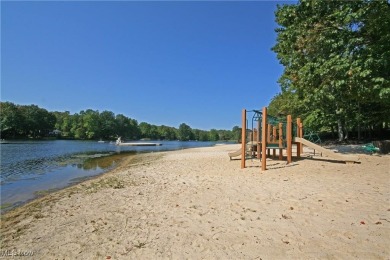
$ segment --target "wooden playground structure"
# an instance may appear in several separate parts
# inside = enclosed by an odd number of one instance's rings
[[[296,154],[297,158],[300,158],[303,151],[303,145],[305,145],[324,154],[333,159],[347,163],[353,163],[359,160],[358,158],[351,156],[343,155],[324,148],[305,139],[303,133],[303,124],[300,118],[297,118],[294,124],[291,115],[287,115],[286,120],[281,120],[275,117],[267,115],[267,109],[265,106],[262,111],[256,110],[248,111],[245,109],[242,110],[242,132],[241,149],[228,154],[230,158],[238,156],[241,156],[241,169],[245,168],[247,158],[256,158],[261,160],[261,170],[263,171],[267,169],[266,164],[266,158],[271,156],[276,159],[276,152],[278,149],[278,159],[283,161],[283,151],[286,150],[286,155],[287,163],[292,163],[292,150],[293,145],[296,145]],[[247,119],[248,113],[252,113],[252,130],[248,132],[248,123]]]

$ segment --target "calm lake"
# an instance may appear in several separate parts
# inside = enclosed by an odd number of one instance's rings
[[[101,143],[93,141],[50,140],[52,141],[13,141],[9,143],[0,145],[1,153],[1,161],[0,165],[1,209],[3,211],[22,204],[32,199],[45,192],[57,190],[91,177],[101,174],[115,167],[123,156],[145,152],[152,152],[185,149],[186,148],[214,146],[215,142],[202,142],[158,141],[162,146],[118,146],[112,143]]]

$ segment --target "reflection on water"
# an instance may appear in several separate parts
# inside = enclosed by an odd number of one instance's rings
[[[106,169],[110,168],[117,164],[124,156],[128,156],[129,154],[133,154],[135,153],[128,152],[127,153],[113,154],[109,156],[107,156],[91,158],[86,159],[83,163],[78,165],[78,167],[82,168],[84,170],[89,170]]]
[[[100,174],[113,168],[119,163],[121,159],[135,153],[122,153],[120,154],[115,154],[98,157],[81,159],[79,156],[77,159],[73,158],[69,158],[68,160],[61,160],[60,164],[55,165],[55,162],[51,162],[51,165],[56,167],[35,167],[40,169],[33,174],[28,174],[8,179],[1,184],[1,205],[10,205],[6,210],[21,204],[38,196],[43,195],[48,193],[82,181]],[[31,167],[26,168],[31,169]]]

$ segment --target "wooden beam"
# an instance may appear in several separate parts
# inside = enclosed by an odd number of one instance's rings
[[[260,135],[261,123],[259,119],[257,122],[257,158],[260,159],[261,157],[261,150],[260,146],[261,134]]]
[[[299,126],[299,137],[302,138],[303,138],[303,123],[301,122]],[[299,144],[301,153],[303,153],[303,144],[301,143]]]
[[[276,140],[277,131],[277,127],[276,126],[272,126],[272,131],[273,129],[272,134],[272,142],[276,142],[277,138]]]
[[[283,123],[279,123],[279,141],[278,139],[279,143],[279,147],[282,148],[283,146]]]
[[[279,160],[282,160],[283,158],[283,148],[282,150],[283,144],[283,123],[279,123],[279,137],[278,135],[279,141]]]
[[[265,171],[266,169],[266,155],[267,137],[267,108],[265,107],[263,107],[262,114],[262,171]]]
[[[301,119],[299,118],[298,117],[296,121],[297,125],[297,130],[296,137],[300,137],[300,131]],[[300,158],[301,152],[301,145],[299,144],[297,144],[297,158]]]
[[[288,115],[287,118],[287,134],[286,132],[287,139],[287,163],[291,163],[292,161],[292,119],[291,115]]]
[[[272,126],[273,125],[269,124],[266,126],[268,127],[267,132],[267,143],[271,142],[271,138]]]
[[[276,126],[272,126],[272,139],[271,139],[274,144],[277,140],[276,138],[277,130]],[[276,149],[273,149],[273,152],[272,157],[275,158],[276,156]]]
[[[246,144],[246,109],[243,109],[242,112],[242,130],[241,147],[241,169],[244,169],[245,167],[245,162]]]

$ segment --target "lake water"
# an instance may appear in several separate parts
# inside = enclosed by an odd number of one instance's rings
[[[60,189],[87,178],[101,174],[115,167],[123,156],[145,152],[151,152],[175,150],[197,147],[205,147],[214,145],[216,142],[191,142],[169,141],[158,141],[163,146],[120,146],[110,143],[99,143],[95,141],[51,140],[53,141],[14,141],[0,146],[1,152],[1,157],[0,168],[1,172],[0,179],[2,211],[14,207],[34,198],[41,193]]]

